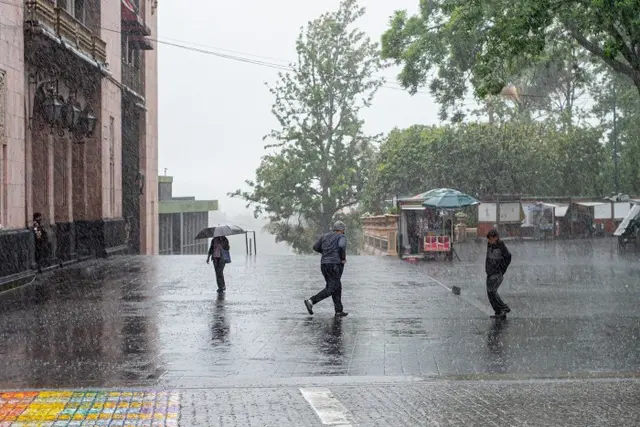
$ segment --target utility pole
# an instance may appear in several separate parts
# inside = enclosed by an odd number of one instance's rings
[[[615,81],[614,79],[613,88],[613,128],[612,132],[613,144],[614,168],[614,190],[616,195],[619,194],[619,184],[618,161],[618,144],[617,121],[617,97]]]

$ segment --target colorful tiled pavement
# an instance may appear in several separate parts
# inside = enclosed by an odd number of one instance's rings
[[[150,391],[128,392],[64,391],[36,391],[32,392],[0,392],[0,427],[17,427],[36,426],[40,427],[67,426],[143,426],[147,427],[164,426],[172,427],[177,426],[180,407],[179,393],[167,391],[158,392]]]

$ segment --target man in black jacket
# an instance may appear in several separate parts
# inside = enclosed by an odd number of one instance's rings
[[[336,221],[333,228],[334,231],[321,236],[313,247],[313,250],[322,254],[321,261],[321,270],[326,282],[326,287],[317,294],[304,302],[309,314],[313,315],[313,305],[331,296],[334,302],[335,314],[336,317],[342,317],[347,316],[348,312],[344,312],[341,300],[341,294],[342,288],[341,279],[346,261],[346,247],[345,224],[341,221]]]
[[[487,237],[488,241],[485,268],[487,276],[486,284],[489,301],[495,312],[494,318],[506,318],[506,314],[511,311],[507,304],[500,298],[497,291],[511,262],[512,257],[504,242],[499,237],[497,230],[493,229],[488,232]]]

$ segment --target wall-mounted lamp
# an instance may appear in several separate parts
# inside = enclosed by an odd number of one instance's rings
[[[72,131],[77,130],[80,122],[82,111],[78,103],[71,99],[70,98],[64,107],[63,106],[62,115],[63,123],[64,127]]]
[[[91,136],[94,132],[96,128],[98,118],[91,110],[89,107],[85,107],[84,111],[80,115],[78,128],[79,132],[87,136]]]
[[[61,96],[55,93],[49,93],[43,101],[42,106],[44,117],[48,124],[52,126],[61,123],[62,119],[63,109],[66,106]]]

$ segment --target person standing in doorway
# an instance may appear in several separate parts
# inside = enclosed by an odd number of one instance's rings
[[[341,279],[346,261],[346,247],[345,224],[341,221],[336,221],[333,227],[333,232],[322,235],[314,245],[313,250],[322,254],[321,261],[321,271],[326,282],[326,288],[304,302],[309,314],[313,315],[313,305],[331,296],[333,300],[336,317],[346,317],[348,313],[344,312],[341,298],[342,288]]]
[[[223,270],[226,264],[226,260],[223,256],[223,250],[229,251],[230,247],[227,237],[223,236],[213,238],[208,252],[207,263],[208,265],[211,258],[212,260],[215,271],[217,284],[218,288],[217,292],[222,293],[226,291],[226,287]]]
[[[500,238],[496,229],[491,229],[486,236],[488,241],[485,268],[487,278],[486,282],[488,298],[491,305],[495,313],[491,318],[506,318],[507,313],[511,311],[508,305],[502,300],[498,294],[498,289],[504,279],[504,276],[511,262],[512,257],[504,242]]]
[[[33,214],[32,230],[35,238],[35,259],[38,271],[38,273],[42,271],[43,264],[45,264],[48,257],[48,238],[46,230],[43,224],[43,218],[42,214],[37,212]]]

